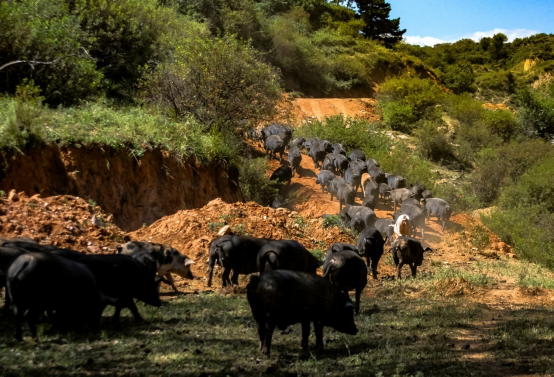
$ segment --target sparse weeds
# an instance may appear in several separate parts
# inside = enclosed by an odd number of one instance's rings
[[[246,225],[243,223],[231,227],[231,231],[235,234],[242,235],[248,235],[247,231],[246,230]]]
[[[225,226],[225,222],[209,222],[208,225],[209,230],[213,232],[218,232],[221,227]]]
[[[89,199],[88,202],[89,205],[94,208],[95,207],[97,206],[97,202],[92,199]]]
[[[0,191],[0,199],[6,199],[7,197],[7,195],[5,191],[1,190]]]
[[[307,226],[308,225],[306,221],[306,219],[301,216],[299,216],[295,218],[294,223],[297,228],[301,230],[304,230]]]
[[[325,250],[321,249],[313,249],[315,250],[310,250],[310,253],[316,258],[320,261],[323,261],[325,258]]]

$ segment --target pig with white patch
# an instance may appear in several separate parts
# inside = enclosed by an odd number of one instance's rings
[[[141,262],[151,269],[156,271],[159,276],[164,277],[172,287],[175,292],[178,292],[171,274],[176,274],[186,279],[194,279],[191,269],[191,265],[195,263],[194,261],[172,247],[156,243],[132,241],[117,247],[118,253],[129,255]]]

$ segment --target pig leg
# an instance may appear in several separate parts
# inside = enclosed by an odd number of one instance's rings
[[[378,258],[372,258],[372,262],[371,266],[372,274],[374,280],[377,280],[377,268],[379,260]]]
[[[308,343],[310,332],[310,322],[302,322],[301,327],[302,325],[302,335],[301,346],[303,351],[307,351],[308,349]]]
[[[361,293],[364,287],[357,287],[356,290],[355,294],[356,304],[356,314],[359,314],[361,302],[360,295],[361,297]]]
[[[133,299],[130,299],[128,304],[127,306],[133,315],[136,321],[139,322],[143,320]]]
[[[323,338],[323,325],[322,323],[314,322],[314,327],[316,339],[316,351],[320,352],[323,351],[324,347]]]
[[[417,266],[413,264],[410,264],[411,271],[412,273],[412,277],[415,278],[417,273]]]
[[[22,341],[22,331],[23,313],[16,307],[14,307],[15,321],[16,332],[15,336],[18,341]]]
[[[169,273],[168,273],[164,276],[172,288],[173,288],[174,292],[179,292],[177,288],[174,283],[174,280],[171,274]]]
[[[265,331],[265,352],[264,352],[268,358],[270,357],[270,353],[272,338],[275,327],[274,325],[269,322],[266,322]]]
[[[237,286],[239,285],[238,281],[239,273],[234,270],[231,271],[231,275],[230,282],[231,280],[231,285],[235,285]]]
[[[36,324],[38,320],[38,316],[36,312],[32,310],[29,310],[27,314],[27,322],[31,333],[33,338],[38,341],[37,329]]]
[[[397,270],[396,277],[397,279],[401,279],[401,269],[404,264],[404,262],[403,261],[399,261],[399,263],[397,265]]]
[[[231,270],[227,267],[224,266],[222,272],[222,286],[226,288],[227,284],[231,285],[231,281],[230,281],[229,277]]]
[[[259,342],[259,351],[263,352],[264,351],[265,337],[266,332],[265,331],[266,327],[266,323],[264,322],[258,322],[258,333],[260,341]]]

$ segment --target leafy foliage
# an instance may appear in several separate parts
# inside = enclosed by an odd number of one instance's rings
[[[240,176],[239,177],[239,183],[243,196],[246,201],[254,201],[262,205],[270,205],[273,201],[279,192],[277,184],[271,181],[265,172],[268,170],[267,160],[264,158],[249,159],[245,158],[241,158],[240,164],[238,166]]]
[[[255,51],[232,36],[220,38],[213,38],[194,29],[192,36],[181,41],[181,45],[176,49],[172,63],[162,64],[146,79],[144,86],[146,99],[171,114],[181,117],[191,114],[209,129],[213,125],[233,128],[243,119],[259,121],[273,114],[281,92],[277,77],[270,67],[257,59]]]

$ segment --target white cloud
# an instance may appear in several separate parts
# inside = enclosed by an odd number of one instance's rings
[[[437,38],[431,37],[410,36],[406,36],[404,39],[406,43],[414,45],[427,46],[433,46],[437,44],[448,43],[445,41]]]
[[[432,46],[443,43],[453,43],[461,39],[472,39],[476,42],[485,37],[491,37],[499,33],[505,34],[510,42],[517,38],[522,38],[530,36],[541,32],[535,30],[521,29],[513,29],[509,30],[507,29],[497,28],[489,31],[480,31],[468,34],[456,39],[450,40],[445,40],[433,37],[407,36],[404,39],[406,43],[423,46]]]

